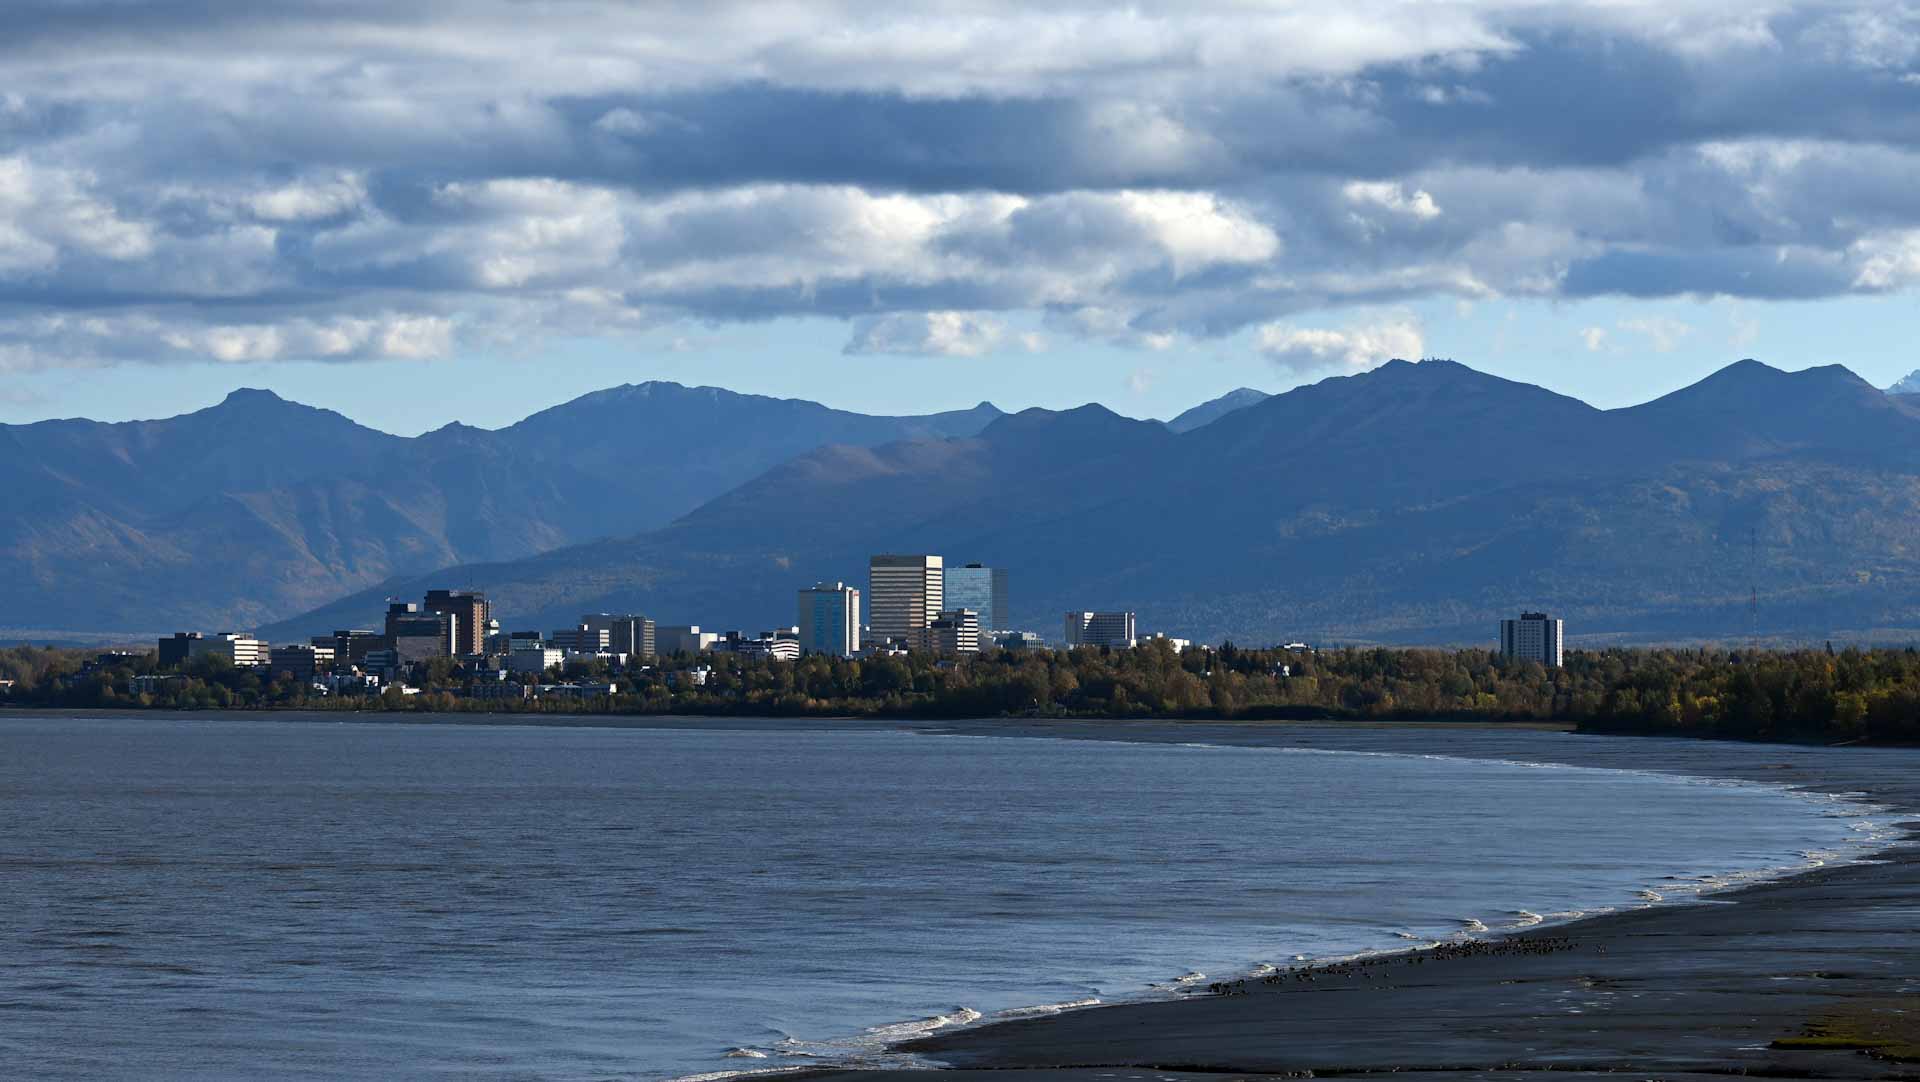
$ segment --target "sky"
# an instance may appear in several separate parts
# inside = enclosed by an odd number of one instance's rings
[[[1365,0],[1098,5],[1075,3],[466,3],[12,0],[0,46],[0,421],[164,416],[210,405],[238,386],[262,387],[407,435],[457,420],[490,427],[614,383],[666,378],[885,413],[1100,402],[1129,415],[1163,417],[1241,385],[1276,391],[1403,357],[1442,356],[1614,408],[1674,390],[1744,356],[1790,369],[1838,362],[1882,387],[1920,367],[1911,344],[1920,271],[1920,8],[1896,3]]]

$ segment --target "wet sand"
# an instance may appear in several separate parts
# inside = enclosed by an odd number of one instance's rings
[[[1920,1079],[1920,1063],[1849,1049],[1809,1050],[1773,1047],[1823,1021],[1851,1031],[1863,1018],[1920,1034],[1920,749],[1798,747],[1477,731],[1433,732],[1421,741],[1429,753],[1638,769],[1789,784],[1824,792],[1866,793],[1899,811],[1880,818],[1904,821],[1904,837],[1872,863],[1828,867],[1687,903],[1630,910],[1499,937],[1461,958],[1420,953],[1269,983],[1249,978],[1242,993],[1124,1004],[937,1034],[901,1047],[952,1067],[951,1082],[1160,1081],[1190,1077],[1359,1077],[1517,1079],[1552,1072],[1559,1077]],[[1163,723],[1077,725],[980,722],[942,728],[955,731],[1391,751],[1407,751],[1408,731]],[[929,1082],[926,1071],[814,1071],[807,1078],[851,1082]],[[1284,799],[1284,778],[1272,794],[1215,794],[1208,799]]]

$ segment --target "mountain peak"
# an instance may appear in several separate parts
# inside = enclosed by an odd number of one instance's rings
[[[1270,396],[1265,392],[1246,387],[1240,387],[1225,394],[1190,408],[1167,421],[1165,427],[1177,433],[1183,433],[1206,425],[1228,414],[1266,400]]]
[[[1729,364],[1695,383],[1647,404],[1652,405],[1662,402],[1713,399],[1732,395],[1742,402],[1750,401],[1752,396],[1783,396],[1796,400],[1815,394],[1857,395],[1876,390],[1847,368],[1838,364],[1811,367],[1789,372],[1749,358]]]
[[[1891,385],[1886,389],[1886,393],[1896,395],[1920,395],[1920,370],[1916,370]]]
[[[1105,439],[1125,440],[1137,438],[1143,433],[1167,434],[1165,427],[1157,422],[1127,418],[1100,404],[1091,403],[1074,408],[1058,411],[1037,407],[999,416],[980,432],[980,438],[1002,444],[1022,443],[1037,438],[1048,442]]]
[[[262,388],[243,388],[232,390],[221,402],[221,406],[249,406],[282,405],[287,404],[287,400],[270,390]]]

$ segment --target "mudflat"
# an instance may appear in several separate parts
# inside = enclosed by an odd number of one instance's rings
[[[1014,1082],[1066,1079],[1154,1082],[1191,1077],[1368,1077],[1488,1079],[1555,1077],[1920,1079],[1920,749],[1816,748],[1621,737],[1545,736],[1484,729],[1430,732],[1420,742],[1431,753],[1647,770],[1784,784],[1821,792],[1865,794],[1900,821],[1901,835],[1869,862],[1825,867],[1689,902],[1622,911],[1484,940],[1472,948],[1416,952],[1235,983],[1229,993],[1108,1006],[939,1034],[900,1047],[951,1067],[950,1075]],[[1151,723],[978,723],[945,729],[995,734],[1407,751],[1406,729]],[[928,1078],[927,1072],[815,1071],[810,1078],[871,1082]],[[1210,794],[1211,799],[1283,799],[1284,782],[1271,794]],[[1515,809],[1515,830],[1525,830],[1525,809]]]

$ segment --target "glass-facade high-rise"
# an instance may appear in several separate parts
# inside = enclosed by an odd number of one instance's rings
[[[823,583],[798,592],[797,623],[800,649],[808,653],[851,656],[861,649],[860,590],[836,582],[831,584]]]
[[[1010,616],[1007,609],[1007,569],[987,567],[977,563],[971,563],[964,566],[945,568],[944,609],[969,609],[978,614],[979,627],[983,635],[989,631],[1004,630],[1009,627]]]

